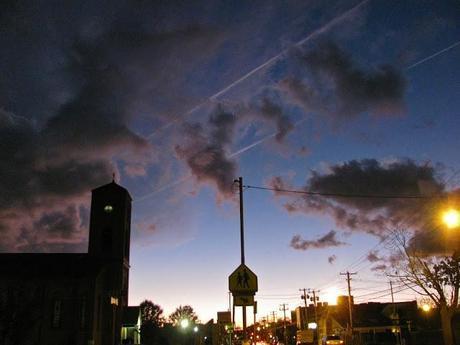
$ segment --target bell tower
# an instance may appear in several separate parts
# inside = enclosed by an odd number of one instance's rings
[[[129,259],[130,251],[131,198],[128,191],[113,181],[92,190],[89,237],[89,245],[88,254],[93,265],[97,268],[96,291],[92,305],[96,313],[95,320],[95,332],[93,336],[96,345],[111,345],[120,343],[120,333],[114,330],[121,329],[122,315],[124,309],[128,304]]]
[[[131,198],[127,190],[113,181],[112,182],[92,190],[91,210],[90,217],[89,250],[89,254],[103,260],[119,260],[129,262],[130,236],[131,208]]]
[[[118,292],[121,299],[120,304],[127,305],[130,244],[131,204],[132,199],[127,190],[113,181],[112,182],[92,190],[89,239],[89,248],[88,253],[97,263],[107,265],[107,271],[111,278],[106,280],[108,285],[106,288]]]

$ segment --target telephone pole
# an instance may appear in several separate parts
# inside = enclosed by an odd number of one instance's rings
[[[301,288],[303,289],[299,289],[299,291],[303,292],[303,295],[301,295],[301,299],[305,300],[304,301],[304,309],[305,307],[304,313],[304,317],[305,321],[304,325],[304,329],[308,329],[308,322],[307,299],[306,288]]]
[[[399,315],[397,314],[396,307],[394,300],[394,296],[393,291],[392,281],[390,279],[390,286],[392,305],[392,321],[397,324],[397,328],[398,332],[396,338],[396,344],[398,345],[402,342],[400,342],[401,332],[399,325]]]
[[[318,326],[317,307],[317,302],[319,299],[320,298],[315,295],[320,292],[320,290],[310,289],[308,289],[308,292],[312,294],[311,298],[308,294],[306,297],[311,299],[309,300],[312,301],[313,301],[314,308],[314,312],[315,322],[317,326],[316,330],[317,330],[318,333]]]
[[[284,339],[284,343],[287,344],[287,340],[286,323],[286,310],[288,310],[288,304],[284,303],[280,305],[280,311],[283,311],[283,329]]]
[[[273,333],[272,336],[275,337],[276,337],[276,331],[277,327],[276,322],[276,311],[272,311],[271,310],[270,315],[272,319],[272,323],[273,322],[270,328],[271,328],[271,332]],[[274,333],[273,330],[273,324],[274,326]]]
[[[345,273],[340,273],[340,275],[345,275],[347,276],[346,281],[347,279],[348,289],[348,304],[349,314],[349,318],[350,332],[352,338],[353,336],[353,327],[352,304],[351,297],[352,299],[351,292],[351,280],[350,276],[352,275],[356,275],[358,273],[356,272],[351,273],[348,271]]]

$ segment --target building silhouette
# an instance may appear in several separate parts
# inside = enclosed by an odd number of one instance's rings
[[[44,254],[40,253],[5,253],[0,255],[0,345],[20,344],[49,345],[112,345],[120,343],[121,327],[123,310],[128,304],[128,291],[131,211],[131,197],[126,189],[113,182],[92,190],[89,235],[89,248],[88,253],[77,254],[65,253]]]

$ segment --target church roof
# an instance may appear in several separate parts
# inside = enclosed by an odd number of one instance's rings
[[[6,274],[10,277],[16,276],[39,277],[51,277],[69,278],[85,276],[99,271],[100,266],[96,260],[88,254],[84,253],[74,254],[76,253],[0,253],[0,275]]]
[[[127,189],[123,187],[118,184],[113,180],[109,183],[98,187],[92,190],[92,192],[98,191],[101,190],[105,190],[122,191],[126,193],[130,198],[132,201],[132,199]]]
[[[140,314],[140,307],[138,306],[129,306],[125,308],[124,307],[122,322],[123,326],[127,327],[130,326],[134,326],[138,324],[138,322]]]

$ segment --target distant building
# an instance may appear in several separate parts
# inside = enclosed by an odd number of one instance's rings
[[[92,190],[88,253],[80,254],[61,253],[57,254],[17,253],[0,254],[0,344],[73,345],[112,345],[120,343],[123,309],[127,307],[128,295],[131,207],[131,197],[126,189],[113,182]]]
[[[137,345],[141,344],[140,330],[141,326],[141,311],[139,306],[130,306],[125,308],[124,308],[122,321],[122,325],[121,338],[122,344],[131,345]]]

